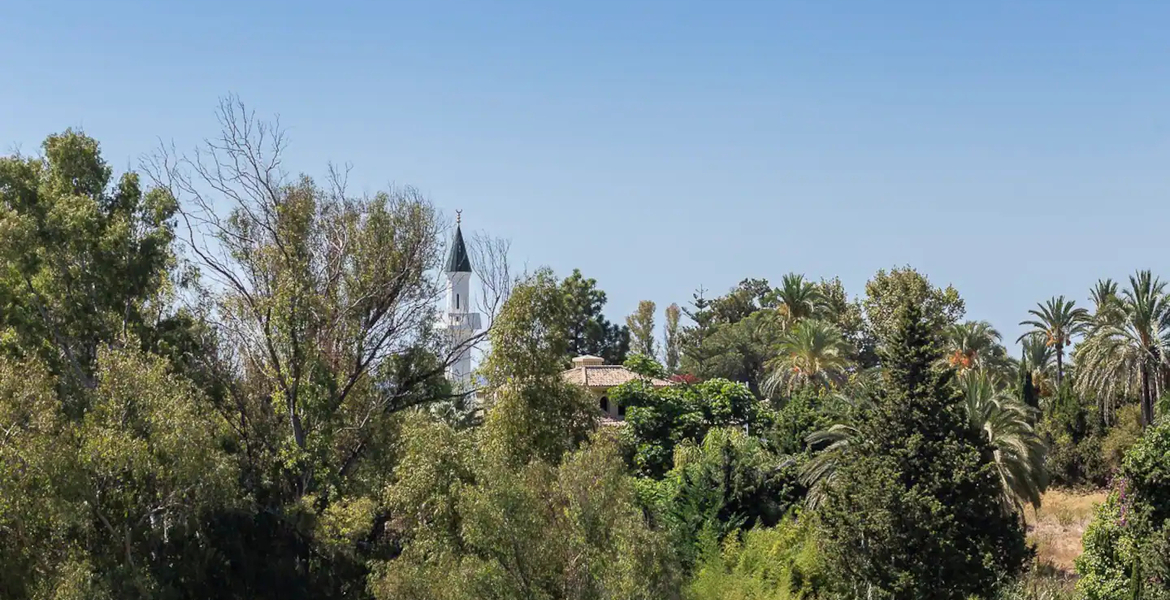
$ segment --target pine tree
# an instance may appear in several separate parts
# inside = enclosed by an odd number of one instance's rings
[[[681,359],[681,371],[699,375],[707,372],[708,363],[712,360],[714,354],[708,346],[708,342],[715,333],[717,328],[711,301],[705,298],[706,289],[700,288],[693,294],[692,307],[682,309],[683,313],[695,324],[682,328],[680,343]]]
[[[954,373],[933,368],[939,354],[936,333],[926,324],[917,305],[908,303],[900,309],[898,321],[883,350],[883,393],[859,426],[859,440],[845,451],[836,479],[831,483],[820,515],[827,556],[845,595],[852,597],[913,599],[959,599],[992,593],[999,581],[1020,571],[1028,555],[1023,531],[1016,519],[1003,510],[990,448],[976,431],[970,430],[959,411],[959,395],[950,381]]]

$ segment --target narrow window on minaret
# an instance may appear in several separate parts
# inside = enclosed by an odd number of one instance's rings
[[[460,307],[460,298],[459,294],[456,294],[456,308],[459,309]]]

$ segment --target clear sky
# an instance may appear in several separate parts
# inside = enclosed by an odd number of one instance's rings
[[[77,125],[101,141],[108,160],[119,169],[131,167],[162,138],[185,149],[217,131],[213,111],[220,96],[234,92],[260,113],[279,113],[291,136],[290,167],[321,176],[328,161],[353,163],[356,187],[371,192],[391,182],[418,186],[449,214],[461,207],[466,225],[512,239],[515,262],[550,266],[563,275],[578,266],[610,295],[609,318],[620,321],[641,299],[685,303],[698,285],[720,294],[745,276],[778,280],[791,270],[816,278],[838,275],[855,294],[876,269],[908,263],[962,292],[971,318],[989,319],[1013,340],[1027,308],[1052,295],[1067,294],[1086,304],[1089,286],[1099,277],[1123,278],[1139,267],[1170,277],[1170,2],[1030,1],[580,2],[401,2],[4,0],[0,13],[0,146],[33,151],[46,134]]]

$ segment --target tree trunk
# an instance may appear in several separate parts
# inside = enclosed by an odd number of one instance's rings
[[[1059,343],[1056,347],[1056,356],[1057,370],[1056,379],[1057,393],[1059,393],[1062,384],[1063,372],[1063,345]]]
[[[1140,367],[1140,372],[1142,387],[1141,407],[1142,423],[1143,427],[1147,427],[1153,422],[1153,401],[1150,382],[1150,377],[1147,365],[1142,364]]]

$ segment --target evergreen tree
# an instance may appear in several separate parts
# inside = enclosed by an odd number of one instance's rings
[[[1022,356],[1020,364],[1019,375],[1020,376],[1019,387],[1020,399],[1023,404],[1037,411],[1039,410],[1039,398],[1036,388],[1034,384],[1031,370],[1028,366],[1026,356]]]
[[[680,351],[679,344],[680,340],[679,321],[681,313],[680,307],[676,304],[672,304],[666,308],[665,313],[666,318],[664,330],[664,356],[665,366],[668,373],[673,373],[678,369],[680,360]]]
[[[681,354],[681,367],[683,371],[698,375],[705,371],[714,354],[707,342],[716,332],[715,316],[710,301],[706,299],[705,294],[706,290],[699,288],[693,295],[691,307],[682,309],[683,313],[694,323],[682,329],[680,346]]]
[[[653,316],[657,306],[653,301],[644,300],[639,302],[638,306],[635,312],[626,318],[627,326],[630,332],[632,351],[653,358],[657,355],[654,334],[655,321]]]
[[[607,300],[605,292],[597,288],[597,281],[592,278],[585,278],[577,268],[561,284],[561,289],[568,307],[568,356],[594,355],[604,358],[608,364],[621,364],[625,359],[630,347],[630,330],[626,327],[611,323],[605,317],[602,312]]]
[[[972,594],[986,595],[994,591],[999,581],[1018,572],[1028,557],[1023,530],[1013,516],[1003,510],[990,447],[964,421],[959,411],[959,397],[951,382],[952,372],[931,368],[939,356],[937,334],[925,319],[918,303],[908,302],[899,310],[897,324],[883,349],[883,392],[859,428],[859,442],[848,446],[834,481],[830,484],[820,518],[827,557],[843,592],[850,597],[893,598],[967,599]]]

